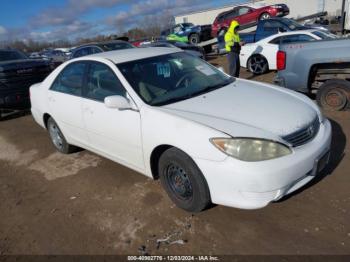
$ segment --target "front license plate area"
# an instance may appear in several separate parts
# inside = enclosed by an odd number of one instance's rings
[[[329,161],[330,155],[330,151],[329,151],[326,153],[321,157],[315,161],[315,165],[312,176],[315,176],[325,169]]]

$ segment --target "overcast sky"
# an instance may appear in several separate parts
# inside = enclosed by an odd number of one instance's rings
[[[149,18],[167,13],[177,14],[200,9],[225,5],[244,1],[242,0],[218,0],[214,1],[192,0],[145,0],[143,1],[137,0],[56,0],[1,0],[0,31],[0,40],[26,39],[31,38],[35,40],[43,40],[74,39],[80,37],[87,37],[102,34],[119,33],[137,25]]]

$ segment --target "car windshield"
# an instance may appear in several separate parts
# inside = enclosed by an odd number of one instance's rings
[[[0,61],[7,61],[16,60],[27,59],[27,58],[23,53],[16,51],[0,51]]]
[[[193,27],[195,25],[192,23],[184,23],[181,25],[185,28]]]
[[[335,39],[336,37],[336,35],[330,33],[318,31],[313,31],[313,34],[319,37],[324,40],[328,40]]]
[[[148,58],[119,64],[116,65],[130,84],[143,101],[152,106],[161,106],[192,98],[226,86],[235,81],[235,79],[225,74],[215,67],[198,58],[183,52],[180,52],[171,54]]]
[[[105,51],[112,51],[116,50],[127,49],[133,48],[135,47],[131,44],[127,42],[118,42],[114,43],[110,43],[100,44],[99,46]]]

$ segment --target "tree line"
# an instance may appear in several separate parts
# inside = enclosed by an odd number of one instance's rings
[[[145,39],[149,39],[160,36],[161,31],[168,28],[174,24],[174,20],[172,15],[167,12],[159,16],[149,16],[142,19],[139,23],[141,26],[135,26],[130,29],[124,31],[124,33],[104,35],[103,34],[91,37],[81,38],[73,39],[75,40],[62,39],[54,41],[39,41],[32,39],[21,40],[19,39],[11,41],[0,41],[0,48],[12,48],[16,49],[21,50],[27,53],[38,52],[49,49],[62,48],[70,48],[78,46],[84,44],[94,42],[101,42],[113,40],[117,39],[121,37],[128,37],[130,41],[137,40]]]

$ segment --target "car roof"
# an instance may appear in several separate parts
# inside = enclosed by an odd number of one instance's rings
[[[276,35],[284,36],[287,35],[304,34],[307,33],[312,33],[319,30],[314,29],[307,29],[305,30],[298,30],[286,32],[283,32]],[[276,36],[275,34],[274,36]]]
[[[107,44],[120,43],[127,43],[132,44],[126,41],[120,40],[111,40],[113,41],[99,42],[94,42],[88,43],[75,47],[74,50],[75,50],[85,47],[94,46],[98,46]]]
[[[126,49],[99,53],[78,58],[75,60],[85,60],[90,57],[91,58],[100,58],[109,60],[116,64],[148,58],[164,55],[180,52],[182,52],[182,50],[177,48],[155,47],[151,47],[153,48],[140,48]]]
[[[257,42],[267,42],[271,40],[272,39],[279,37],[291,35],[305,34],[309,34],[319,30],[313,29],[309,29],[307,30],[300,30],[285,32],[280,33],[272,35]]]

